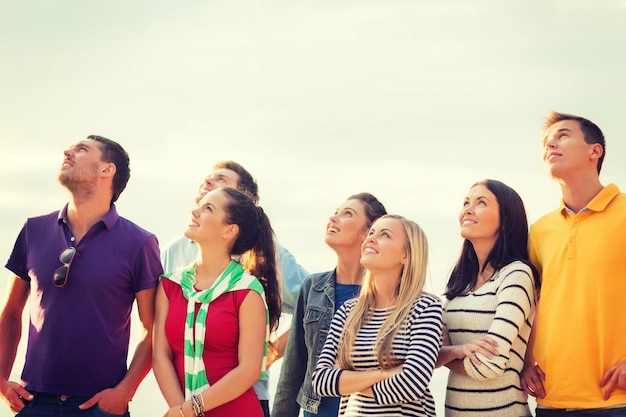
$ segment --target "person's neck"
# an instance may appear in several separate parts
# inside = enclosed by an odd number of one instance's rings
[[[199,289],[205,289],[211,286],[228,266],[232,259],[227,250],[206,249],[208,248],[203,249],[202,245],[199,245],[199,250],[198,257],[196,261],[196,268],[195,272],[196,276],[196,287]]]
[[[110,196],[95,196],[83,197],[70,194],[70,199],[68,203],[67,215],[70,226],[75,239],[75,245],[79,242],[95,223],[101,220],[111,209]]]
[[[375,303],[374,308],[379,309],[387,308],[395,305],[397,300],[397,296],[396,292],[398,287],[401,271],[391,271],[387,273],[381,273],[379,272],[372,276],[374,283],[374,295]]]
[[[478,263],[478,267],[479,273],[483,269],[486,260],[488,256],[494,245],[494,240],[487,241],[485,240],[475,239],[470,241],[476,254]]]
[[[582,209],[586,207],[591,200],[603,189],[603,185],[600,182],[598,176],[591,176],[584,178],[580,178],[569,180],[558,180],[561,187],[563,200],[566,206],[574,212],[577,213]]]
[[[356,253],[346,254],[338,254],[338,258],[336,270],[336,282],[340,284],[355,284],[360,285],[362,282],[364,270],[360,263],[360,248]]]

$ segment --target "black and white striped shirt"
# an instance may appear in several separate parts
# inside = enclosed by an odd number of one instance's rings
[[[373,415],[390,417],[415,416],[427,417],[435,416],[435,404],[428,387],[434,370],[442,339],[442,304],[439,298],[430,294],[422,293],[416,300],[411,311],[396,334],[392,347],[395,357],[403,362],[402,372],[372,385],[374,397],[369,397],[359,393],[355,393],[342,397],[339,415],[348,417]],[[337,355],[339,338],[347,316],[356,303],[356,300],[350,300],[339,309],[333,319],[330,330],[313,375],[313,388],[321,396],[339,396],[338,385],[342,370],[334,367]],[[380,369],[374,346],[377,334],[387,317],[391,314],[393,307],[386,309],[373,310],[372,318],[358,332],[351,354],[355,372]]]
[[[498,355],[490,359],[477,353],[481,365],[476,365],[468,358],[464,358],[464,368],[468,375],[463,375],[450,371],[446,395],[446,417],[508,417],[531,416],[527,402],[527,396],[521,388],[520,377],[535,308],[535,293],[530,266],[518,261],[507,265],[477,290],[457,297],[446,303],[444,314],[445,329],[448,333],[452,345],[461,345],[485,335],[491,336],[498,344]]]

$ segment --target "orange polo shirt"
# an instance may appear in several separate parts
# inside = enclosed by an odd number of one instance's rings
[[[609,399],[604,401],[600,382],[606,370],[617,363],[626,360],[626,194],[622,194],[616,185],[608,184],[580,213],[574,214],[561,203],[560,209],[542,217],[530,227],[529,248],[531,260],[541,273],[542,281],[538,314],[535,320],[536,339],[533,354],[546,376],[544,383],[546,398],[536,400],[540,406],[559,408],[597,408],[626,404],[626,390],[616,388]]]

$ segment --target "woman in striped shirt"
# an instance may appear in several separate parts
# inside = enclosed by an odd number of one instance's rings
[[[528,236],[528,224],[522,200],[514,190],[501,182],[487,179],[478,182],[470,188],[459,217],[461,236],[465,239],[460,257],[450,276],[445,294],[448,300],[444,309],[444,344],[438,357],[438,365],[450,368],[446,397],[445,413],[446,417],[477,416],[509,417],[531,416],[527,401],[527,396],[521,387],[520,376],[536,304],[536,290],[538,286],[538,274],[528,260],[527,242]]]
[[[438,297],[423,292],[428,262],[428,246],[425,234],[416,223],[396,215],[384,215],[373,224],[362,247],[361,262],[367,271],[359,297],[345,303],[336,313],[313,375],[313,388],[320,396],[342,396],[339,416],[383,415],[388,417],[399,416],[435,416],[435,405],[428,386],[434,370],[442,335],[442,305]]]

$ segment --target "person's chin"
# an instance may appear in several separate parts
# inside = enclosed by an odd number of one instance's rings
[[[195,240],[192,238],[196,235],[197,227],[195,226],[187,226],[187,229],[183,232],[184,236],[192,240]]]

